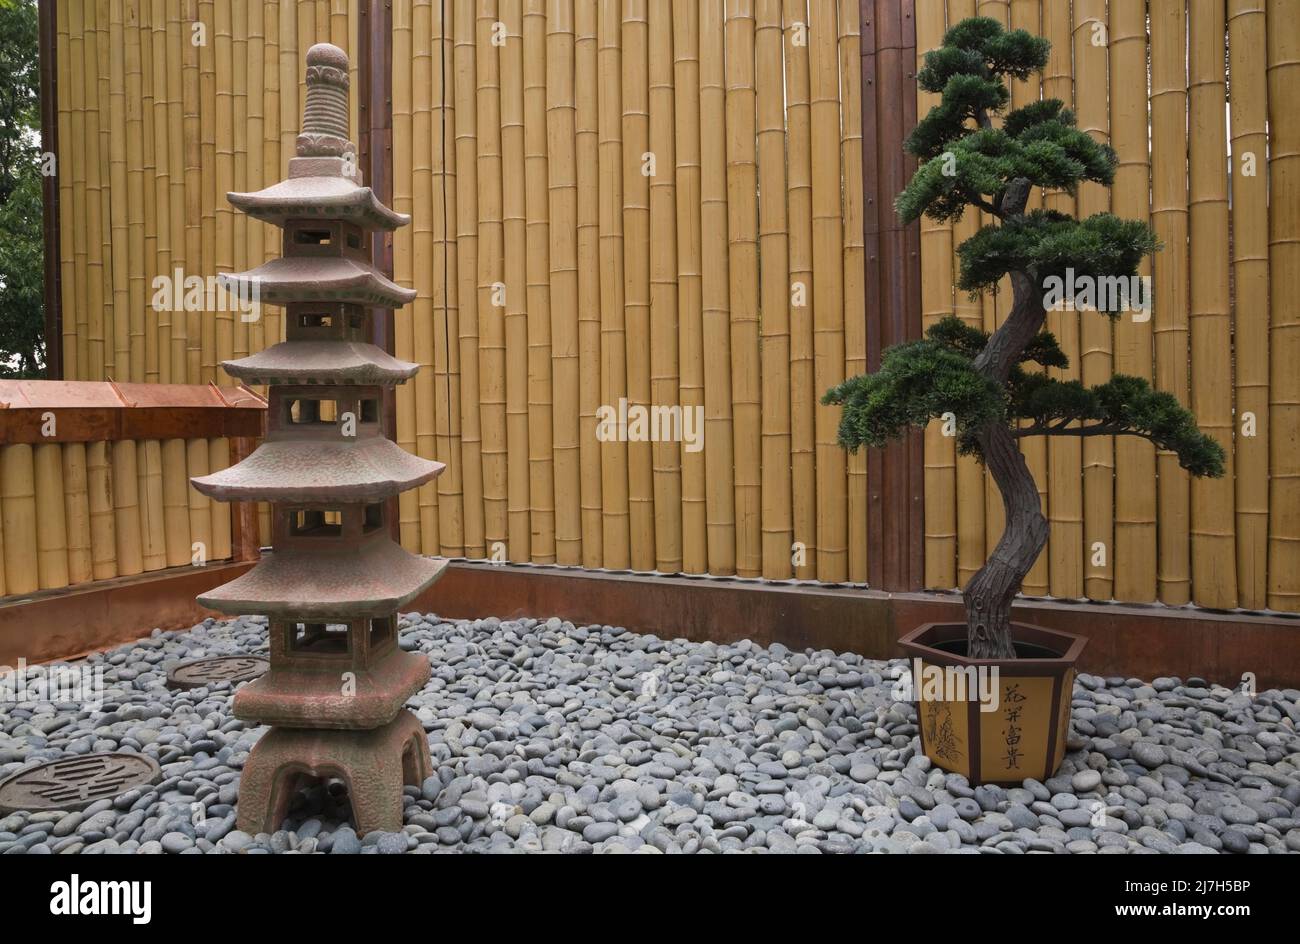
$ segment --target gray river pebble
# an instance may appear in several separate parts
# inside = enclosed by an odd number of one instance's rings
[[[346,789],[336,781],[303,789],[280,831],[252,836],[235,828],[242,763],[265,730],[233,718],[228,683],[177,693],[164,687],[166,670],[187,658],[267,651],[265,619],[208,620],[184,632],[163,632],[86,658],[87,667],[104,667],[105,699],[95,710],[63,702],[0,703],[0,777],[46,760],[104,750],[140,751],[164,765],[160,782],[73,812],[15,813],[0,817],[0,853],[197,854],[476,852],[671,853],[719,852],[948,854],[1103,853],[1300,853],[1300,690],[1268,690],[1252,696],[1198,679],[1124,679],[1079,674],[1073,695],[1073,723],[1062,769],[1044,782],[974,786],[920,755],[915,707],[893,699],[890,680],[904,664],[827,651],[662,639],[608,626],[577,626],[560,618],[453,620],[413,613],[402,617],[401,646],[431,660],[433,678],[408,704],[426,728],[434,770],[424,782],[405,790],[403,831],[359,836],[348,823]]]

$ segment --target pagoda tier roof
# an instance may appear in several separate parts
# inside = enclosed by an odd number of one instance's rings
[[[389,386],[401,383],[415,375],[419,368],[417,364],[396,359],[375,345],[366,342],[331,340],[319,341],[295,341],[282,342],[244,358],[223,362],[223,366],[229,375],[250,384],[328,384]]]
[[[265,615],[271,618],[319,622],[391,615],[439,579],[449,562],[445,559],[414,556],[386,538],[341,545],[335,540],[331,549],[268,551],[255,567],[234,580],[197,597],[199,604],[229,615]]]
[[[423,484],[443,472],[444,464],[415,456],[381,435],[348,439],[290,439],[265,441],[242,461],[223,470],[190,480],[200,493],[220,501],[376,502]]]
[[[370,187],[359,186],[344,176],[320,175],[292,177],[255,192],[231,192],[226,195],[230,203],[252,217],[282,227],[290,219],[338,219],[356,223],[366,229],[391,231],[408,224],[411,217],[394,211],[382,204]]]
[[[243,298],[254,298],[261,302],[280,305],[292,302],[328,301],[396,308],[413,301],[418,292],[397,285],[368,263],[342,256],[297,256],[277,258],[244,273],[222,273],[218,278],[227,289]]]

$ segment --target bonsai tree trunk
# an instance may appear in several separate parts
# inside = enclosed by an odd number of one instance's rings
[[[1011,431],[1001,422],[990,423],[976,433],[985,463],[1003,499],[1005,518],[1004,532],[992,554],[962,591],[967,615],[968,658],[1016,658],[1010,635],[1010,611],[1015,596],[1047,541],[1048,529],[1035,483]],[[1001,388],[1027,345],[1041,331],[1046,315],[1039,290],[1027,272],[1012,272],[1013,304],[1010,314],[975,361],[974,368]],[[1011,182],[1002,200],[1004,219],[1022,214],[1031,188],[1023,178]]]

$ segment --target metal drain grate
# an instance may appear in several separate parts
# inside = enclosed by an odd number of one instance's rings
[[[167,683],[171,688],[184,690],[212,684],[244,682],[257,678],[269,668],[269,660],[259,656],[219,656],[194,660],[178,665],[168,672]]]
[[[101,753],[69,757],[46,763],[10,776],[0,783],[0,812],[56,810],[80,810],[99,800],[117,796],[132,789],[150,784],[158,778],[161,772],[158,763],[146,756],[126,753]]]

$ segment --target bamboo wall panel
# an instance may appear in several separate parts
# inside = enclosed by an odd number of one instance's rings
[[[420,292],[417,303],[397,315],[396,354],[431,366],[429,389],[398,390],[398,440],[405,448],[459,466],[464,488],[437,494],[438,521],[410,497],[401,506],[402,541],[427,553],[641,570],[865,581],[866,526],[848,519],[866,508],[865,457],[849,461],[833,442],[837,413],[816,404],[824,388],[865,363],[857,9],[855,3],[736,0],[663,4],[632,0],[437,0],[394,4],[394,206],[415,220],[395,237],[395,278]],[[601,417],[621,417],[630,435],[603,437]],[[459,502],[463,533],[448,534],[447,498]]]
[[[863,240],[862,142],[859,43],[877,34],[852,0],[397,0],[393,4],[393,205],[415,219],[394,237],[395,277],[420,297],[395,317],[395,353],[429,368],[398,392],[397,440],[404,448],[449,464],[448,474],[400,500],[401,541],[421,552],[602,567],[861,582],[867,572],[866,457],[847,457],[834,441],[838,413],[817,403],[827,386],[862,368],[869,354],[863,278],[872,262]],[[918,54],[938,43],[946,26],[978,12],[1050,37],[1056,50],[1042,78],[1012,83],[1013,104],[1059,96],[1120,156],[1115,187],[1043,194],[1040,205],[1082,214],[1105,210],[1152,221],[1166,247],[1146,269],[1155,291],[1152,316],[1108,322],[1088,312],[1052,312],[1048,320],[1073,362],[1060,376],[1098,382],[1116,371],[1142,376],[1181,398],[1230,452],[1234,471],[1221,482],[1191,484],[1172,458],[1133,438],[1024,442],[1051,525],[1051,544],[1025,584],[1027,593],[1252,608],[1300,609],[1296,425],[1294,280],[1296,243],[1295,36],[1268,24],[1291,22],[1296,0],[915,0]],[[284,173],[300,120],[302,55],[317,40],[340,43],[356,57],[358,1],[76,0],[60,7],[58,44],[64,350],[67,378],[229,383],[218,361],[277,342],[283,329],[279,311],[153,310],[157,278],[250,268],[280,252],[277,231],[230,211],[225,190],[261,187]],[[170,483],[182,463],[177,443],[88,444],[84,457],[60,454],[67,580],[131,573],[180,556],[182,519],[191,541],[228,542],[229,520]],[[925,583],[947,589],[970,579],[1000,525],[1001,505],[982,474],[935,422],[925,434]],[[926,325],[949,313],[991,329],[1005,316],[1007,299],[954,291],[955,249],[980,223],[974,213],[955,226],[921,223],[921,302]],[[56,558],[54,536],[14,541],[5,529],[6,593],[40,578],[39,557]],[[187,442],[187,474],[227,460],[228,444]],[[21,463],[11,460],[15,506],[3,520],[25,534]],[[1109,94],[1143,86],[1150,57],[1150,96]]]
[[[224,540],[212,541],[212,510],[218,506],[189,486],[188,477],[209,472],[209,449],[221,450],[224,440],[165,440],[0,445],[0,599],[198,562],[229,559],[231,552],[228,508]]]
[[[1041,82],[1012,82],[1014,107],[1041,96],[1061,99],[1076,111],[1081,129],[1115,148],[1119,162],[1113,189],[1084,184],[1077,195],[1049,191],[1042,205],[1082,215],[1106,211],[1151,222],[1165,247],[1140,272],[1151,279],[1152,310],[1126,313],[1113,323],[1089,311],[1049,312],[1048,324],[1073,362],[1057,375],[1095,385],[1117,372],[1146,378],[1179,398],[1228,452],[1228,473],[1221,480],[1191,481],[1172,457],[1135,438],[1051,439],[1041,446],[1022,443],[1051,525],[1050,545],[1024,587],[1032,595],[1281,610],[1300,610],[1297,467],[1295,359],[1294,275],[1300,223],[1295,214],[1298,156],[1294,83],[1299,53],[1292,24],[1299,10],[1293,0],[1153,0],[1106,4],[1097,0],[1011,0],[1009,5],[992,0],[917,0],[918,57],[941,41],[943,28],[977,12],[1049,37],[1054,50]],[[964,583],[983,560],[984,520],[995,514],[977,465],[965,465],[934,423],[926,438],[926,583],[938,589]],[[927,324],[950,313],[991,328],[988,300],[953,291],[953,248],[975,230],[970,216],[954,226],[922,222],[923,316]],[[921,94],[917,106],[923,114],[935,97]]]

